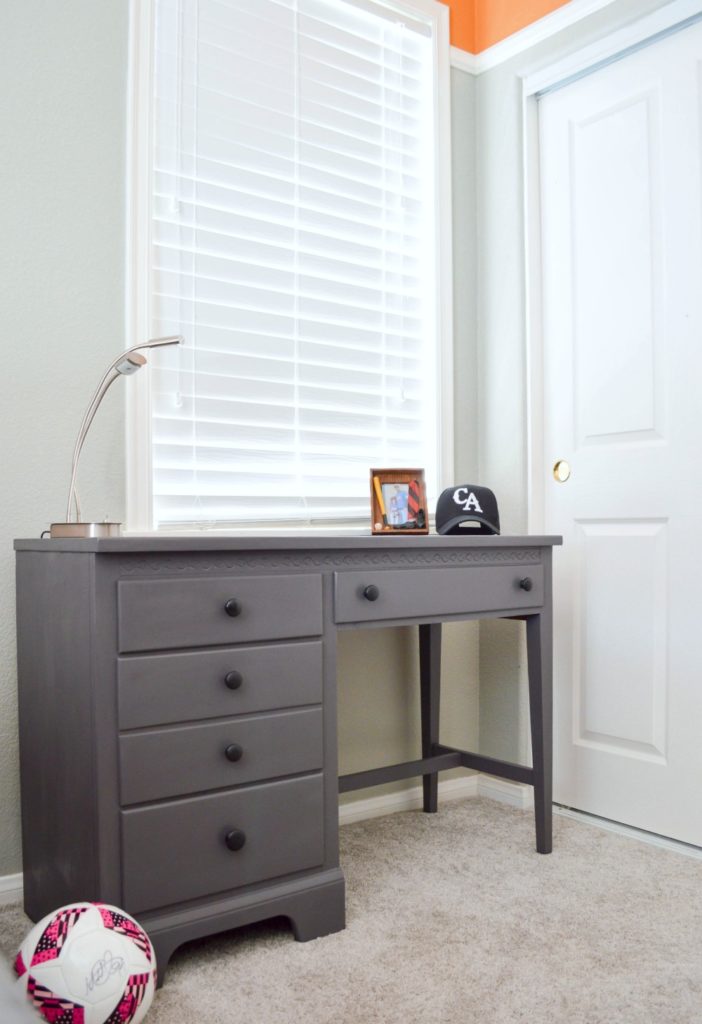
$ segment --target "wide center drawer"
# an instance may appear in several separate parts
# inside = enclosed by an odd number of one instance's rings
[[[318,770],[323,766],[323,733],[321,708],[299,710],[134,733],[120,736],[120,781],[121,803],[125,805],[238,785],[249,782]]]
[[[126,909],[132,914],[320,866],[324,858],[323,809],[323,786],[321,774],[300,779],[283,780],[237,791],[191,798],[156,807],[138,808],[122,812],[122,831],[124,895]]]
[[[121,580],[118,585],[119,651],[124,652],[230,644],[243,642],[322,635],[322,577],[314,574],[250,577],[230,577],[150,580]]]
[[[538,607],[543,604],[543,566],[533,565],[475,566],[451,568],[427,569],[347,571],[335,573],[335,619],[337,623],[358,622],[466,614]]]
[[[322,702],[322,641],[293,642],[198,651],[123,657],[118,659],[119,728],[126,729],[251,713]]]

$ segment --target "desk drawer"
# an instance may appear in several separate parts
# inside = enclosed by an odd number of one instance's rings
[[[126,805],[238,785],[267,779],[319,770],[323,766],[322,715],[320,707],[296,711],[233,719],[210,723],[134,733],[120,737],[120,788],[122,805]]]
[[[122,840],[124,871],[124,897],[127,910],[134,913],[236,888],[245,885],[316,867],[323,863],[324,854],[322,777],[318,775],[302,779],[284,780],[242,790],[187,799],[156,807],[134,809],[122,812]],[[239,850],[227,848],[226,837],[236,830],[244,835],[244,844]]]
[[[119,727],[126,729],[250,713],[322,702],[322,645],[320,641],[312,641],[261,646],[236,647],[224,650],[201,651],[119,658],[118,666]]]
[[[203,579],[123,580],[118,583],[119,651],[124,652],[231,644],[243,642],[321,635],[322,631],[322,594],[321,575],[299,575],[248,577],[223,577]]]
[[[367,570],[335,573],[335,621],[339,623],[414,618],[540,607],[543,602],[543,569],[540,564],[524,566],[475,566],[455,568],[392,570]],[[370,601],[363,593],[368,586],[376,587],[379,595]],[[528,578],[530,589],[524,590],[519,582]]]

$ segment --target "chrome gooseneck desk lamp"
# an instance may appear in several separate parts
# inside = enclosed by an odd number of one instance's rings
[[[82,522],[81,511],[76,485],[78,464],[82,448],[93,419],[105,394],[113,382],[119,377],[133,374],[146,364],[146,359],[138,350],[146,348],[153,348],[182,343],[184,339],[181,334],[148,340],[125,351],[111,363],[97,387],[81,422],[73,454],[71,476],[65,523],[51,523],[50,538],[96,538],[120,536],[121,524],[117,522]],[[75,506],[75,519],[73,519],[73,506]]]

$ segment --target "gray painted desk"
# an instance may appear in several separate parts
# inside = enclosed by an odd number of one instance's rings
[[[438,771],[461,765],[534,786],[537,851],[551,851],[551,550],[557,537],[154,537],[79,541],[17,540],[18,657],[25,910],[35,920],[62,904],[87,899],[116,904],[139,917],[156,946],[161,981],[172,951],[187,940],[278,915],[290,918],[297,939],[306,940],[344,928],[344,881],[338,858],[338,793],[398,779],[423,776],[425,812],[436,812]],[[487,617],[515,617],[526,621],[533,762],[531,769],[449,747],[439,741],[440,623]],[[392,625],[418,625],[423,756],[415,761],[337,778],[335,631]]]

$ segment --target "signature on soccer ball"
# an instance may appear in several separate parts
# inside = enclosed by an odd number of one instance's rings
[[[115,974],[124,972],[125,962],[123,958],[119,956],[114,956],[110,950],[106,950],[102,958],[94,962],[90,971],[90,975],[86,979],[86,994],[90,993],[95,987],[105,984],[109,978]]]

